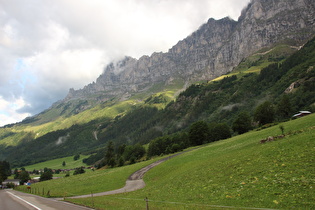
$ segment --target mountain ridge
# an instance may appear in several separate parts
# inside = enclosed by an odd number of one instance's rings
[[[231,126],[238,113],[242,111],[247,111],[253,113],[255,108],[263,101],[272,100],[274,105],[278,103],[285,90],[294,82],[298,81],[299,85],[290,94],[294,110],[314,109],[314,87],[313,83],[314,75],[314,39],[305,45],[308,36],[314,36],[314,7],[303,8],[292,6],[293,2],[308,2],[314,6],[315,2],[302,0],[288,1],[292,7],[290,11],[282,10],[274,17],[269,10],[263,8],[258,16],[267,20],[251,19],[252,12],[260,9],[266,1],[255,0],[245,9],[240,17],[244,26],[237,22],[228,18],[217,20],[211,19],[186,39],[180,41],[166,53],[154,53],[150,56],[144,56],[139,59],[128,57],[121,61],[107,66],[104,73],[93,83],[80,90],[71,90],[69,97],[56,103],[49,109],[31,118],[26,119],[21,123],[0,128],[0,159],[8,158],[14,166],[20,166],[45,160],[80,153],[90,154],[95,152],[101,155],[96,161],[104,157],[103,147],[111,140],[117,145],[123,144],[132,145],[137,143],[145,144],[156,138],[166,135],[172,135],[181,132],[185,133],[191,124],[199,120],[218,123],[226,123]],[[175,93],[193,81],[210,79],[211,73],[220,75],[232,70],[229,77],[216,81],[194,84],[174,98]],[[266,20],[270,22],[268,26],[276,28],[280,25],[289,25],[288,35],[282,36],[284,29],[277,29],[263,32]],[[301,13],[302,20],[310,22],[293,32],[295,22],[299,22],[301,18],[295,18],[295,10]],[[199,67],[203,63],[215,66],[223,72]],[[68,137],[61,144],[57,144],[60,137]],[[294,49],[290,46],[303,46],[302,50]],[[222,31],[234,31],[230,34],[221,34]],[[282,7],[283,1],[271,1],[277,3]],[[217,52],[216,56],[212,57],[210,52]],[[210,42],[215,48],[207,48]],[[240,49],[249,49],[237,54]],[[241,55],[250,54],[243,59]],[[164,89],[173,85],[173,89]],[[278,38],[270,41],[270,37]],[[288,20],[281,23],[283,18]],[[257,50],[249,54],[255,48]],[[258,42],[253,42],[259,38]],[[280,67],[284,65],[288,68]],[[250,70],[254,66],[254,71]],[[233,62],[237,63],[234,67]],[[244,36],[248,37],[242,40]],[[217,40],[226,40],[221,42]]]
[[[26,123],[9,128],[0,128],[0,159],[5,158],[14,166],[20,166],[32,164],[46,160],[68,156],[80,153],[86,155],[95,154],[86,160],[88,164],[93,164],[104,157],[105,145],[112,140],[116,147],[123,145],[145,144],[153,142],[157,139],[164,139],[169,147],[175,144],[184,146],[187,142],[187,132],[192,123],[200,120],[214,123],[224,123],[231,126],[237,115],[243,111],[253,114],[256,108],[264,101],[268,100],[272,102],[274,107],[278,107],[283,98],[290,97],[286,105],[291,111],[285,111],[285,116],[289,118],[298,110],[309,110],[314,113],[315,107],[314,94],[315,62],[314,58],[315,37],[298,51],[283,58],[282,53],[284,47],[280,46],[280,59],[271,52],[263,55],[252,55],[242,62],[241,69],[245,65],[246,70],[237,70],[220,80],[192,85],[179,95],[174,102],[165,101],[162,94],[153,95],[140,104],[132,104],[119,107],[115,105],[90,109],[65,119],[43,125],[39,128]],[[254,72],[249,69],[253,63],[253,58],[255,64],[265,68]],[[159,110],[155,107],[159,103],[165,103],[166,107]],[[279,61],[266,66],[265,62],[270,59]],[[285,93],[287,88],[297,82],[298,82],[289,93]],[[72,122],[71,127],[64,126]],[[123,103],[133,103],[131,100]],[[277,114],[280,120],[282,116]],[[51,130],[46,133],[47,128]],[[60,128],[55,130],[56,126]]]
[[[312,37],[315,31],[315,3],[308,0],[272,1],[253,0],[249,4],[242,12],[237,22],[227,17],[217,20],[211,18],[196,31],[184,39],[180,41],[166,52],[153,53],[151,56],[143,56],[137,60],[127,56],[122,60],[110,64],[105,68],[103,73],[92,83],[79,90],[70,89],[68,94],[62,102],[71,101],[69,100],[91,98],[91,95],[96,94],[97,100],[104,102],[113,97],[129,98],[133,93],[147,90],[154,84],[159,82],[166,84],[171,83],[174,78],[179,78],[190,84],[197,81],[204,80],[210,80],[229,72],[246,57],[258,50],[265,47],[269,47],[276,43],[282,42],[300,45]]]

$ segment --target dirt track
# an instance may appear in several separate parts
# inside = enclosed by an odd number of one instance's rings
[[[99,193],[84,195],[69,197],[72,198],[83,198],[95,196],[100,196],[116,194],[127,192],[129,192],[144,188],[145,187],[145,183],[142,178],[143,178],[144,174],[151,169],[156,166],[171,158],[172,158],[181,154],[187,152],[187,151],[179,153],[178,153],[162,159],[155,162],[135,172],[131,175],[128,178],[124,187],[116,190],[108,191]]]

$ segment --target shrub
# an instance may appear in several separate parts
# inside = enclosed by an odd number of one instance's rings
[[[76,168],[73,174],[74,175],[81,174],[85,173],[85,171],[83,167],[78,167],[80,168]]]
[[[252,121],[250,116],[248,112],[241,112],[238,116],[237,118],[233,123],[232,127],[233,131],[238,133],[241,134],[245,133],[252,129]]]
[[[53,176],[52,170],[47,170],[43,172],[40,177],[40,181],[42,181],[51,180]]]

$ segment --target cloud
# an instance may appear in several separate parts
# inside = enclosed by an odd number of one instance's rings
[[[154,52],[166,51],[180,40],[188,36],[211,17],[218,19],[227,16],[237,19],[241,11],[250,0],[149,0],[93,0],[89,1],[65,0],[1,0],[0,12],[0,94],[2,102],[14,105],[19,99],[25,103],[17,109],[8,106],[0,111],[2,115],[0,125],[5,125],[2,119],[4,115],[13,122],[20,120],[20,116],[33,115],[42,111],[47,108],[54,102],[65,97],[69,88],[81,88],[96,79],[102,72],[108,62],[121,58],[126,55],[138,58],[143,55],[150,55]]]
[[[27,113],[18,113],[17,110],[26,105],[25,101],[22,98],[16,99],[13,101],[9,102],[5,100],[0,96],[0,121],[1,125],[0,126],[5,125],[19,121],[23,120],[24,119],[30,115]]]

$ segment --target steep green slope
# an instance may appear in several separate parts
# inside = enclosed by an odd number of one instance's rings
[[[21,123],[13,126],[14,127],[6,127],[6,129],[17,133],[22,132],[26,132],[35,133],[35,138],[41,137],[47,133],[62,129],[66,129],[70,127],[75,124],[80,124],[80,125],[88,123],[93,120],[106,119],[112,119],[118,115],[123,115],[130,110],[135,106],[141,102],[133,100],[127,100],[122,102],[109,102],[102,104],[97,105],[94,107],[86,110],[77,114],[68,116],[66,115],[62,115],[61,111],[59,110],[59,106],[51,108],[35,117],[31,119],[27,119]],[[10,143],[10,138],[7,142],[7,145],[11,145],[14,143]],[[51,115],[56,115],[59,117],[51,117]],[[65,107],[62,109],[66,109]]]
[[[213,143],[199,149],[183,154],[164,163],[150,170],[145,177],[146,187],[139,191],[117,195],[82,199],[74,199],[70,201],[95,207],[99,209],[137,209],[145,207],[144,198],[148,197],[150,208],[157,209],[208,209],[225,208],[242,209],[246,207],[284,209],[294,208],[303,209],[315,209],[314,199],[315,149],[315,115],[313,115],[281,124],[285,129],[286,136],[278,140],[261,144],[260,140],[270,136],[276,136],[282,134],[279,125],[259,131],[254,131],[225,140]]]
[[[257,131],[252,131],[229,139],[211,143],[200,148],[180,155],[161,164],[150,170],[145,176],[146,187],[138,191],[116,195],[81,199],[66,199],[73,202],[99,209],[141,209],[146,208],[144,198],[148,197],[150,209],[211,209],[222,208],[245,209],[243,207],[285,209],[293,208],[304,209],[311,209],[315,207],[313,195],[315,181],[314,177],[315,171],[314,165],[315,159],[315,114],[301,118],[282,123],[272,127]],[[128,176],[139,168],[149,164],[153,160],[132,165],[108,170],[99,170],[92,173],[39,183],[32,186],[34,188],[50,190],[52,196],[74,195],[95,193],[104,190],[111,190],[121,187]],[[285,128],[285,137],[261,144],[260,140],[272,136],[279,136],[282,132],[280,126]]]
[[[78,99],[65,102],[56,102],[52,107],[37,115],[36,116],[27,118],[20,123],[7,125],[0,129],[0,143],[7,146],[16,145],[23,141],[23,137],[30,135],[34,138],[38,138],[48,133],[69,128],[75,124],[83,125],[91,122],[92,121],[96,122],[98,121],[102,122],[113,119],[118,116],[119,117],[124,116],[129,111],[144,103],[143,101],[159,109],[164,108],[167,103],[172,100],[178,94],[177,92],[183,88],[184,84],[179,78],[166,85],[164,84],[156,84],[146,92],[135,94],[129,100],[124,100],[113,98],[105,102],[100,102],[89,100],[82,100]]]

